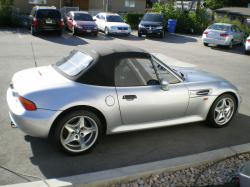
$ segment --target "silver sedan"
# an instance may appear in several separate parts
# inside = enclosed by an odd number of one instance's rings
[[[166,64],[144,50],[134,47],[106,42],[104,45],[99,43],[80,46],[56,63],[49,66],[29,69],[18,72],[14,75],[7,93],[7,99],[10,117],[14,125],[27,134],[32,136],[46,138],[51,135],[59,149],[66,153],[74,155],[84,153],[91,150],[97,143],[103,135],[161,127],[204,121],[213,126],[219,128],[227,126],[240,106],[241,98],[236,87],[226,80],[211,73],[195,69],[172,67],[167,66]]]
[[[222,45],[226,46],[230,49],[232,49],[233,45],[236,44],[240,44],[244,45],[245,41],[245,36],[243,31],[239,29],[239,27],[235,25],[222,23],[217,23],[210,25],[203,33],[202,37],[202,41],[205,46],[207,46],[210,44]]]

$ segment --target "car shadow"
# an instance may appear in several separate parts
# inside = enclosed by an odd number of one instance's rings
[[[243,45],[236,44],[235,46],[234,44],[232,49],[228,49],[227,46],[214,45],[210,45],[207,47],[211,47],[212,50],[215,50],[223,52],[232,53],[244,55],[248,55],[246,54],[245,53],[245,46]]]
[[[47,179],[56,178],[111,169],[145,163],[167,159],[194,154],[246,143],[250,142],[250,138],[249,135],[250,131],[248,123],[250,117],[242,114],[236,114],[230,125],[225,128],[214,128],[204,123],[194,123],[155,129],[124,133],[104,136],[95,148],[90,152],[86,154],[78,156],[69,156],[59,151],[52,142],[51,138],[47,139],[42,139],[29,136],[25,136],[25,139],[30,145],[33,155],[30,160],[34,165],[38,166],[40,170]]]

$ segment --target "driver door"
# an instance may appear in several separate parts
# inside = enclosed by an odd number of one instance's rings
[[[123,59],[117,62],[115,70],[115,82],[122,120],[124,125],[157,121],[170,119],[182,117],[184,116],[188,105],[189,96],[188,95],[188,91],[185,85],[170,72],[166,69],[160,65],[155,62],[153,65],[150,59],[129,58]],[[169,86],[169,91],[163,91],[159,82],[158,78],[160,74],[165,74],[171,84]],[[161,66],[157,70],[157,66]]]

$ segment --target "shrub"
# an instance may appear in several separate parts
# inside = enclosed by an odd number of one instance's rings
[[[138,18],[141,18],[145,15],[142,13],[129,12],[127,13],[123,13],[119,15],[125,20],[125,22],[131,26],[131,28],[138,28],[139,22],[140,24],[140,19]]]

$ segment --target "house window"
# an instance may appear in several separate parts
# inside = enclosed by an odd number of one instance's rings
[[[135,6],[135,0],[125,0],[125,7],[130,7],[134,8]]]
[[[43,5],[47,4],[47,0],[29,0],[29,4],[39,4]]]

